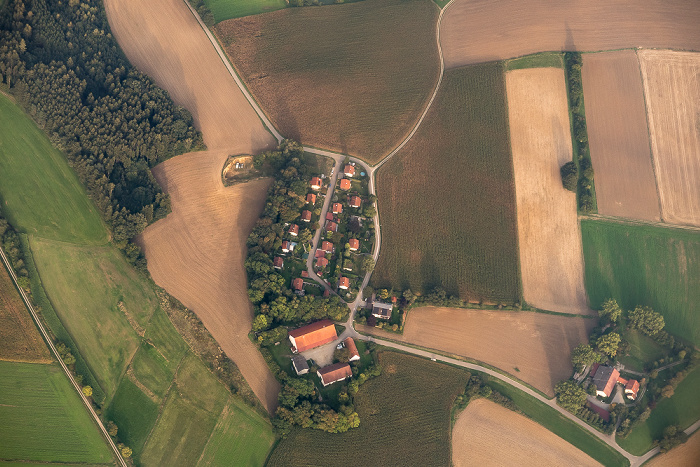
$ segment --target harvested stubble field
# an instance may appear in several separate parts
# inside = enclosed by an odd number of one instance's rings
[[[697,26],[700,22],[700,2],[688,0],[646,0],[643,6],[634,5],[627,0],[591,0],[584,2],[545,2],[538,0],[508,0],[497,2],[486,0],[457,0],[446,10],[441,27],[441,40],[446,67],[450,67],[516,57],[542,51],[595,51],[639,47],[660,47],[687,50],[700,50],[700,36],[697,32]]]
[[[225,352],[237,365],[254,392],[269,411],[275,411],[279,386],[257,348],[247,337],[252,325],[252,310],[247,293],[247,280],[243,264],[246,248],[246,240],[263,207],[269,180],[261,179],[225,188],[221,181],[221,169],[227,157],[227,151],[184,154],[154,168],[154,174],[161,187],[171,196],[172,214],[150,226],[137,239],[146,256],[153,279],[189,308],[195,312]]]
[[[227,148],[238,149],[234,153],[253,153],[273,145],[275,140],[264,128],[259,118],[238,87],[203,30],[183,0],[105,0],[105,8],[112,31],[129,60],[140,70],[153,78],[159,86],[168,91],[175,102],[187,108],[193,116],[196,127],[202,131],[205,144],[211,149]]]
[[[590,150],[595,176],[595,184],[598,212],[603,215],[616,216],[653,221],[660,221],[660,207],[651,155],[642,81],[638,58],[635,52],[631,50],[609,52],[583,55],[582,75]]]
[[[589,313],[583,278],[584,270],[575,194],[563,188],[559,168],[573,158],[564,69],[557,68],[538,68],[511,71],[506,74],[506,83],[517,209],[519,248],[524,301],[541,309],[569,313]]]
[[[0,264],[0,360],[23,362],[47,363],[52,361],[50,353],[12,281],[4,266]]]
[[[667,453],[656,456],[644,466],[651,467],[667,467],[690,466],[695,466],[700,465],[700,431],[696,431],[689,439],[688,441],[680,446],[676,447]]]
[[[435,26],[439,10],[431,0],[365,0],[356,3],[315,8],[289,8],[281,11],[226,21],[214,27],[218,36],[246,84],[280,132],[305,144],[356,155],[370,162],[377,162],[407,135],[416,122],[436,84],[440,68],[435,37]]]
[[[361,420],[360,427],[341,434],[333,434],[311,429],[298,429],[292,432],[288,438],[282,439],[270,457],[268,466],[303,466],[322,465],[326,466],[369,465],[450,465],[450,426],[451,407],[456,396],[464,390],[468,373],[457,368],[394,352],[382,352],[379,359],[383,369],[382,375],[365,383],[356,397],[356,408]]]
[[[597,466],[601,464],[537,423],[525,417],[486,399],[478,399],[469,403],[466,409],[459,415],[453,428],[452,441],[453,466],[458,467],[464,466],[509,465],[529,466],[558,465]]]
[[[579,344],[587,342],[587,334],[596,322],[590,319],[532,312],[497,311],[432,307],[422,307],[411,310],[402,335],[386,333],[372,328],[364,328],[363,330],[392,339],[461,356],[480,361],[509,373],[553,398],[554,385],[572,374],[570,351]]]
[[[416,292],[427,292],[437,286],[463,298],[511,302],[520,301],[514,181],[509,141],[503,72],[500,64],[494,63],[447,71],[438,96],[416,134],[403,149],[377,172],[378,202],[381,216],[383,244],[377,266],[372,277],[373,287],[392,287],[396,290],[410,289]]]
[[[639,54],[647,106],[653,158],[661,203],[662,217],[665,222],[700,226],[700,156],[700,115],[697,110],[700,100],[700,54],[657,50],[642,50]]]

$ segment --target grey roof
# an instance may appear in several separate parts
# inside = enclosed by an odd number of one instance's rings
[[[389,318],[391,317],[391,312],[394,305],[375,301],[373,304],[372,313],[378,315]]]
[[[614,369],[613,367],[600,365],[598,368],[594,376],[593,381],[596,386],[600,391],[604,390],[609,381]]]
[[[296,372],[298,373],[304,370],[309,370],[309,367],[305,358],[301,355],[297,354],[292,356],[291,359]]]

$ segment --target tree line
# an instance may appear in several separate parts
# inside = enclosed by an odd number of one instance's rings
[[[111,33],[102,2],[95,0],[48,1],[44,0],[7,0],[0,10],[0,83],[7,86],[18,102],[47,134],[54,145],[65,153],[101,214],[111,227],[114,242],[126,250],[128,240],[141,232],[148,224],[166,216],[170,209],[169,199],[161,190],[150,171],[153,166],[175,155],[204,148],[201,134],[194,129],[192,117],[187,110],[174,104],[167,93],[129,63]],[[142,259],[134,244],[126,252],[132,264]]]

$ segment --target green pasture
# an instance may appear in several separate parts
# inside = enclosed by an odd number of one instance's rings
[[[190,348],[177,331],[169,319],[167,315],[161,308],[157,308],[153,315],[144,335],[146,340],[157,348],[159,353],[166,360],[168,368],[174,372],[182,359]]]
[[[29,234],[51,239],[84,244],[104,244],[108,239],[107,232],[96,210],[87,196],[77,177],[67,163],[63,155],[53,147],[48,139],[32,120],[4,95],[0,93],[0,199],[2,203],[2,211],[15,228]]]
[[[490,379],[488,384],[511,399],[524,414],[590,456],[597,461],[606,466],[616,467],[629,465],[629,461],[622,455],[590,433],[552,408],[509,385],[498,380]]]
[[[160,354],[158,349],[144,341],[132,360],[131,365],[134,375],[139,382],[161,399],[165,396],[172,382],[174,372],[169,368],[167,360]]]
[[[112,463],[112,453],[68,379],[58,365],[32,364],[0,361],[0,445],[0,459],[23,460],[37,462],[91,463]]]
[[[129,378],[125,376],[122,380],[109,408],[106,413],[107,419],[115,422],[118,427],[118,434],[121,440],[131,447],[137,457],[141,451],[148,435],[157,420],[159,413],[159,405],[142,392]]]
[[[591,220],[583,220],[581,224],[585,269],[586,286],[592,308],[599,308],[606,299],[615,298],[623,309],[632,310],[638,305],[649,306],[664,316],[667,331],[672,334],[684,338],[696,346],[700,345],[700,314],[695,311],[700,299],[700,288],[697,280],[700,276],[700,233],[679,229]]]
[[[678,425],[684,430],[700,418],[700,397],[698,397],[698,388],[700,388],[700,366],[692,371],[677,387],[673,397],[661,400],[652,411],[650,417],[642,424],[633,429],[626,439],[617,437],[617,441],[619,445],[632,454],[641,455],[653,447],[654,440],[662,438],[664,428],[670,425]]]
[[[274,11],[287,7],[285,0],[205,0],[205,4],[209,7],[217,23],[229,19],[259,14]]]
[[[655,361],[665,356],[668,353],[652,339],[635,330],[626,331],[625,338],[630,344],[629,356],[618,356],[618,360],[628,368],[637,371],[643,372],[645,364]]]
[[[507,71],[528,68],[541,68],[548,67],[563,68],[564,66],[562,53],[558,52],[542,52],[521,57],[505,61],[505,66]]]

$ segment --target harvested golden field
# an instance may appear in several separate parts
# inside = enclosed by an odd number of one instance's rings
[[[563,188],[559,168],[573,158],[564,70],[557,68],[537,68],[511,71],[506,74],[506,85],[516,193],[519,248],[524,301],[541,309],[569,313],[589,313],[584,285],[584,272],[581,239],[578,223],[575,194]]]
[[[175,102],[189,110],[193,116],[196,127],[202,131],[205,143],[210,149],[237,148],[233,153],[252,153],[273,146],[275,142],[271,134],[266,131],[257,115],[243,95],[196,19],[182,0],[105,0],[106,13],[113,33],[129,60],[141,71],[152,77],[160,87],[168,91]]]
[[[652,163],[641,74],[636,53],[631,50],[618,51],[583,55],[582,75],[590,151],[595,174],[595,187],[599,214],[654,221],[660,221],[660,207]]]
[[[657,50],[644,50],[638,52],[643,77],[651,141],[652,152],[661,204],[662,218],[664,222],[700,226],[700,152],[700,114],[697,106],[700,101],[700,54]]]
[[[479,465],[478,466],[514,465],[535,467],[573,465],[580,466],[596,466],[601,465],[583,452],[537,423],[525,417],[486,399],[478,399],[469,403],[467,407],[458,417],[453,428],[452,437],[452,462],[455,467]]]
[[[224,21],[215,27],[216,33],[246,84],[278,130],[287,137],[298,140],[305,144],[359,156],[370,162],[376,162],[398,144],[412,129],[428,101],[438,79],[440,68],[435,35],[435,30],[439,9],[431,0],[365,0],[360,2],[319,8],[289,8],[274,12]]]
[[[246,336],[252,327],[253,312],[247,294],[247,280],[243,263],[245,258],[246,240],[263,207],[269,180],[262,179],[225,188],[221,180],[221,170],[228,154],[224,151],[214,152],[210,151],[182,155],[161,164],[154,169],[155,178],[171,197],[173,211],[166,218],[148,227],[138,240],[146,256],[151,274],[155,281],[197,314],[227,355],[234,361],[253,390],[266,408],[272,412],[276,406],[279,386],[257,348]]]
[[[23,362],[34,362],[47,363],[52,360],[48,349],[4,266],[0,264],[0,360]]]
[[[444,13],[441,29],[441,41],[446,67],[450,67],[516,57],[542,51],[595,51],[639,47],[658,47],[688,50],[700,50],[700,35],[697,31],[697,26],[700,22],[700,2],[692,0],[646,0],[642,7],[626,0],[591,0],[583,2],[549,2],[538,0],[507,0],[496,2],[485,0],[456,0]]]
[[[696,431],[685,443],[672,449],[668,453],[657,455],[644,465],[647,467],[667,467],[690,466],[696,466],[700,465],[700,431]]]
[[[579,344],[587,342],[587,334],[595,323],[590,319],[541,313],[431,307],[422,307],[411,310],[402,335],[380,331],[373,328],[362,329],[389,338],[481,361],[507,372],[553,397],[553,387],[557,382],[570,376],[573,370],[570,361],[570,351]]]

